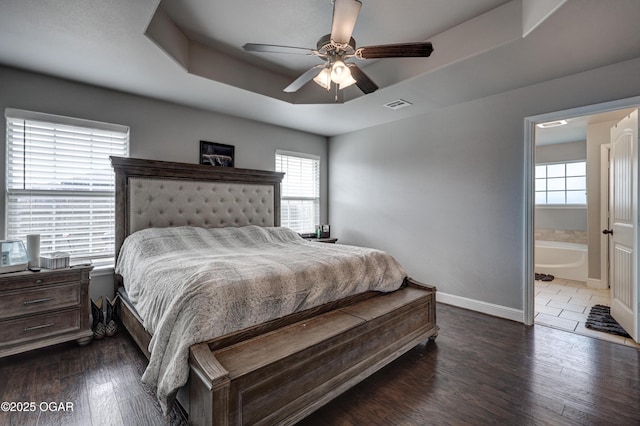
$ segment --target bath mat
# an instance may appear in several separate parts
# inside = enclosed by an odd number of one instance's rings
[[[610,307],[603,305],[594,305],[591,309],[586,322],[585,327],[594,330],[608,333],[630,338],[628,334],[617,322],[610,314]]]

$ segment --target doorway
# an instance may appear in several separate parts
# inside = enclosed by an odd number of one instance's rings
[[[532,325],[536,314],[535,298],[536,288],[534,277],[536,270],[534,260],[536,233],[536,219],[535,215],[536,195],[535,179],[536,161],[536,136],[537,124],[562,121],[573,122],[575,128],[578,123],[583,122],[585,127],[591,124],[604,123],[617,120],[625,111],[620,110],[632,109],[640,105],[640,97],[627,99],[525,118],[525,233],[524,238],[525,268],[523,306],[525,324]],[[600,175],[598,170],[597,176],[589,178],[591,184],[587,191],[591,193],[592,205],[588,211],[585,205],[583,215],[578,215],[583,222],[578,228],[583,228],[584,234],[572,236],[586,239],[587,245],[591,250],[586,278],[583,284],[585,295],[588,288],[606,291],[607,285],[605,266],[601,259],[606,255],[606,250],[601,249],[604,240],[599,233],[602,229],[599,195],[594,201],[594,193],[600,193]],[[590,143],[587,149],[590,155],[588,159],[592,169],[600,169],[601,145],[606,141],[599,141],[595,143]],[[597,187],[597,191],[592,187],[595,180]],[[562,214],[566,215],[569,210],[565,210]],[[564,197],[570,197],[565,192]],[[579,284],[571,282],[574,286]]]
[[[535,149],[534,188],[534,240],[534,266],[535,276],[534,323],[558,328],[572,332],[584,332],[588,312],[595,303],[610,306],[608,289],[604,290],[589,288],[586,281],[589,276],[588,225],[588,215],[589,207],[593,208],[595,191],[587,191],[588,181],[599,181],[598,170],[594,167],[587,167],[588,128],[596,126],[595,122],[601,120],[597,114],[536,124],[534,136]],[[592,134],[590,143],[602,143],[601,139],[595,142]],[[607,123],[597,126],[606,127]]]

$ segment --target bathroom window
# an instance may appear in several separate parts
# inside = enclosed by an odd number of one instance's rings
[[[535,201],[536,205],[586,205],[586,161],[576,161],[576,162],[537,164],[535,168]]]

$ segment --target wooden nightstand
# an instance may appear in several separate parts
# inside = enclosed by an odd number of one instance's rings
[[[336,243],[338,239],[336,238],[304,238],[309,241],[310,241],[326,243]]]
[[[92,265],[54,270],[43,270],[39,272],[28,271],[0,274],[0,358],[6,356],[75,339],[79,345],[87,345],[91,340],[93,335],[90,322],[90,305],[88,291]]]

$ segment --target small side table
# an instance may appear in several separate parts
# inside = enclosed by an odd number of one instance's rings
[[[90,343],[93,335],[89,318],[90,306],[88,290],[90,282],[90,273],[94,266],[77,267],[52,270],[43,269],[40,273],[28,271],[0,274],[0,358],[22,352],[52,345],[75,339],[80,346]]]
[[[306,240],[315,242],[328,243],[336,243],[338,240],[338,238],[305,238]]]

